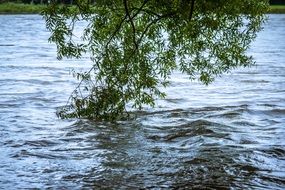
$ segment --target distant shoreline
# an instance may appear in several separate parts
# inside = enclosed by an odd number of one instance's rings
[[[285,5],[272,5],[271,4],[270,9],[268,13],[271,14],[269,13],[274,14],[285,14]]]
[[[7,14],[40,14],[42,10],[47,6],[45,5],[34,5],[30,4],[14,3],[1,3],[0,6],[0,15]],[[285,14],[285,5],[271,5],[268,14]]]
[[[0,6],[0,15],[11,14],[40,14],[42,11],[46,6],[47,5],[34,5],[30,4],[16,3],[1,3]]]

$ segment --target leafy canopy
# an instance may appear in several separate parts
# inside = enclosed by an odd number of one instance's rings
[[[58,113],[61,118],[79,117],[103,120],[116,120],[126,113],[126,105],[130,104],[135,108],[141,108],[144,104],[154,106],[154,98],[162,98],[166,95],[158,88],[169,84],[168,80],[172,71],[177,69],[189,75],[190,80],[198,79],[205,84],[209,84],[217,76],[239,66],[250,66],[253,62],[252,57],[246,55],[246,51],[260,29],[265,19],[264,14],[269,6],[266,0],[157,0],[96,0],[93,4],[88,0],[77,0],[73,6],[58,5],[53,1],[44,12],[47,28],[52,32],[49,40],[57,45],[59,59],[64,57],[71,58],[80,58],[85,54],[89,55],[94,64],[89,71],[82,73],[75,73],[80,82],[70,97],[68,105],[63,107]],[[86,26],[80,36],[74,35],[76,26],[84,21]]]

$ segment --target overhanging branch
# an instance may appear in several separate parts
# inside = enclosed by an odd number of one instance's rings
[[[131,24],[133,32],[133,42],[136,48],[137,49],[138,49],[138,45],[136,41],[136,31],[135,26],[133,20],[134,17],[131,17],[128,7],[127,2],[127,0],[124,0],[124,5],[126,14],[129,19],[129,21]]]

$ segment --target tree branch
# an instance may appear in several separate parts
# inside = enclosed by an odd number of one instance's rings
[[[159,14],[152,11],[148,9],[139,8],[135,7],[133,7],[132,10],[137,10],[141,12],[144,12],[150,15],[153,15],[159,17],[160,15]]]
[[[142,40],[144,36],[152,25],[164,18],[170,17],[176,14],[175,12],[173,12],[163,15],[161,15],[157,18],[150,22],[145,28],[145,29],[141,35],[137,42],[139,44]]]
[[[195,0],[191,0],[191,5],[189,17],[189,21],[191,21],[193,15],[194,7]]]
[[[127,0],[124,0],[124,5],[126,13],[127,17],[128,15],[129,21],[131,24],[133,31],[133,42],[136,48],[137,49],[138,49],[138,45],[136,41],[136,31],[135,26],[133,20],[134,17],[132,18],[129,12],[128,6],[127,4]]]
[[[109,45],[112,40],[120,29],[124,21],[126,20],[127,16],[126,14],[124,17],[118,25],[116,29],[112,34],[105,46],[105,48]]]
[[[142,4],[140,8],[138,8],[138,10],[132,17],[132,19],[138,15],[146,4],[149,0],[145,0],[143,4]]]

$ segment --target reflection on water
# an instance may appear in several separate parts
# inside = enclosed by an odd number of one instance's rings
[[[252,68],[240,69],[223,76],[207,87],[195,82],[189,82],[185,76],[177,72],[173,73],[171,86],[166,90],[168,95],[166,99],[157,101],[158,107],[137,113],[137,119],[130,121],[122,121],[116,124],[94,122],[85,120],[60,120],[55,117],[56,107],[63,105],[77,82],[69,75],[70,68],[84,69],[91,65],[87,60],[74,61],[66,60],[59,62],[55,59],[56,48],[46,42],[49,34],[45,31],[44,22],[40,16],[32,15],[2,16],[0,18],[0,166],[0,187],[4,189],[25,188],[35,188],[70,189],[90,188],[137,189],[141,188],[154,189],[166,188],[171,189],[211,188],[216,189],[285,189],[285,183],[285,65],[285,42],[280,39],[285,39],[285,15],[270,15],[264,31],[260,33],[250,52],[258,63]]]

